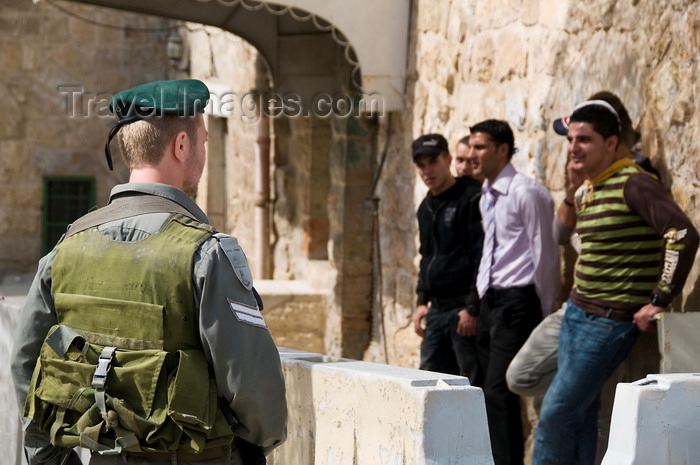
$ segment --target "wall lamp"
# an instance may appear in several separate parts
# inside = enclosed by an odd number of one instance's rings
[[[185,48],[183,41],[176,29],[169,37],[167,41],[166,52],[170,64],[172,68],[178,71],[188,71],[189,67],[189,63],[182,64]]]

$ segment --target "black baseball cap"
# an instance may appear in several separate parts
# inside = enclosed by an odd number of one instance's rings
[[[423,154],[435,157],[444,152],[449,153],[448,145],[446,140],[441,134],[425,134],[427,135],[422,135],[412,143],[412,157],[415,162],[416,157]]]

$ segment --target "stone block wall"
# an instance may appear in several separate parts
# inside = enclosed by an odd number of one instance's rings
[[[345,118],[339,119],[296,115],[269,118],[272,136],[271,153],[271,234],[272,278],[284,288],[283,281],[288,279],[291,286],[309,284],[325,295],[324,306],[311,306],[322,313],[312,320],[325,326],[318,329],[325,353],[361,358],[370,338],[371,250],[371,211],[363,206],[371,185],[374,166],[374,122]],[[254,276],[258,266],[253,251],[262,238],[253,225],[255,203],[254,182],[255,117],[248,118],[248,106],[252,101],[247,94],[263,81],[255,65],[257,53],[250,45],[230,34],[211,28],[187,24],[187,35],[190,52],[190,75],[205,81],[215,94],[227,93],[233,101],[233,111],[221,112],[226,118],[226,130],[219,146],[223,153],[217,155],[210,150],[207,170],[200,186],[198,201],[208,214],[224,194],[226,232],[235,235],[246,252]],[[288,337],[303,339],[304,335],[292,336],[289,328],[301,329],[306,324],[293,318],[305,319],[306,311],[298,312],[299,302],[294,293],[289,293],[287,305],[280,309]],[[214,144],[215,132],[210,126],[210,144]],[[225,178],[214,171],[222,169],[226,172]],[[223,158],[221,162],[213,162],[215,156]],[[262,94],[263,105],[267,94]]]
[[[115,171],[109,171],[105,163],[104,145],[114,119],[108,116],[105,100],[120,90],[151,80],[165,79],[169,71],[165,51],[170,22],[162,19],[75,4],[58,4],[20,0],[5,0],[0,9],[0,24],[4,33],[0,36],[0,90],[4,107],[0,115],[0,253],[2,262],[0,274],[29,271],[35,267],[41,252],[42,176],[87,176],[96,178],[96,200],[99,206],[106,204],[111,186],[128,178],[115,142],[113,149]]]
[[[328,305],[328,292],[324,289],[314,287],[306,281],[284,280],[257,280],[255,285],[264,302],[263,316],[276,345],[281,347],[310,352],[325,353],[325,338],[326,316]]]
[[[178,77],[190,77],[201,80],[208,85],[212,94],[212,114],[222,119],[218,122],[222,127],[217,134],[220,140],[213,141],[214,132],[211,127],[208,151],[209,161],[200,185],[197,201],[208,214],[212,203],[218,203],[225,213],[216,226],[224,232],[237,237],[248,258],[251,269],[255,275],[258,265],[255,261],[254,249],[256,240],[253,224],[255,192],[254,161],[257,117],[254,110],[252,93],[255,89],[255,64],[257,53],[252,46],[240,38],[216,28],[189,23],[179,30],[187,42],[189,72],[182,72]],[[221,184],[207,188],[210,175],[216,175]],[[219,165],[211,166],[214,156],[219,157]],[[224,172],[210,173],[211,169]]]
[[[273,276],[277,279],[308,279],[308,269],[309,253],[310,211],[309,207],[310,191],[313,184],[311,178],[312,172],[317,172],[319,163],[313,153],[314,139],[317,143],[323,142],[326,154],[330,153],[331,135],[329,121],[303,118],[289,119],[283,118],[275,122],[275,154],[272,162],[274,166],[273,237],[274,248],[273,257]],[[327,160],[325,164],[325,173],[319,174],[327,180],[331,179]],[[329,192],[326,186],[324,202],[328,200]]]
[[[330,264],[338,270],[338,278],[333,286],[333,297],[329,312],[327,328],[326,353],[361,360],[371,338],[371,317],[370,313],[372,286],[372,222],[371,209],[367,207],[367,197],[371,189],[374,168],[375,138],[373,121],[350,118],[335,118],[333,122],[333,147],[328,155],[331,159],[330,224],[331,228],[330,255]]]
[[[651,0],[593,0],[585,2],[544,0],[442,0],[438,1],[420,0],[413,3],[410,28],[409,61],[405,111],[394,114],[387,132],[389,139],[388,155],[379,186],[382,241],[383,297],[390,363],[411,366],[416,364],[420,339],[413,334],[411,319],[417,262],[415,209],[427,190],[414,172],[409,153],[410,141],[422,133],[442,132],[453,149],[473,124],[488,118],[506,119],[514,130],[518,151],[513,160],[515,168],[541,181],[559,202],[563,193],[566,141],[551,130],[552,120],[569,113],[573,106],[598,90],[609,90],[620,96],[642,136],[641,150],[650,156],[674,198],[693,221],[700,228],[700,180],[696,167],[700,161],[700,85],[697,80],[700,58],[700,4],[689,0],[658,2]],[[674,304],[675,311],[700,311],[700,269],[694,268],[681,296]]]

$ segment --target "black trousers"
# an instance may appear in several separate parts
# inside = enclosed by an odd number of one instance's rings
[[[476,337],[466,337],[458,335],[456,331],[459,319],[458,312],[465,307],[462,306],[444,309],[431,305],[426,316],[426,324],[425,335],[421,344],[421,356],[420,369],[442,373],[465,376],[469,377],[472,385],[474,385],[473,378],[477,362]]]
[[[503,289],[489,289],[480,303],[480,316],[477,335],[478,371],[477,384],[483,386],[485,399],[491,444],[495,465],[523,465],[524,444],[519,397],[508,389],[505,376],[508,365],[534,328],[542,319],[540,301],[532,284],[531,286]]]

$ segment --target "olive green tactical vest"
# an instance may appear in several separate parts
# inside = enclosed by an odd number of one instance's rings
[[[52,289],[58,322],[51,330],[42,347],[30,387],[24,414],[50,433],[52,444],[65,447],[82,446],[108,454],[130,451],[170,451],[180,449],[193,452],[232,443],[232,429],[218,405],[216,384],[201,346],[191,278],[194,254],[201,244],[213,234],[212,227],[175,213],[159,232],[139,241],[123,242],[110,240],[92,228],[69,237],[57,246],[52,268]]]

